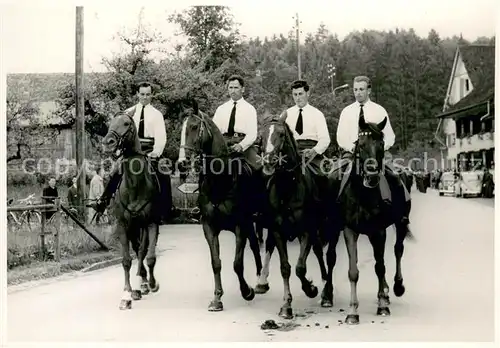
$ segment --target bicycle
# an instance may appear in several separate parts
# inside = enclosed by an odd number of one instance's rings
[[[111,220],[106,209],[102,214],[96,213],[91,222],[96,221],[96,224],[110,224]],[[84,202],[92,202],[85,205],[85,206],[90,208],[94,208],[94,204],[97,203],[98,199],[91,199],[87,198],[89,199],[84,199]]]
[[[32,231],[31,226],[31,222],[33,221],[41,224],[42,218],[41,212],[37,210],[23,210],[25,211],[17,212],[13,211],[9,211],[7,216],[8,222],[13,223],[18,226],[23,226],[21,225],[28,224],[29,231]],[[20,199],[17,201],[19,205],[33,205],[37,203],[35,200],[35,194],[32,194],[27,197],[23,199]],[[7,206],[11,206],[14,201],[12,198],[7,200]]]

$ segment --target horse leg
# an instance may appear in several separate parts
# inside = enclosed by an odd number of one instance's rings
[[[255,227],[256,234],[258,238],[259,247],[260,247],[264,244],[263,237],[263,226],[260,222],[256,222]]]
[[[312,246],[313,250],[314,253],[318,261],[320,269],[321,277],[323,282],[326,283],[327,279],[327,271],[325,266],[324,255],[323,245],[322,245],[320,240],[319,239],[314,241]]]
[[[326,308],[333,307],[334,303],[333,288],[333,270],[335,266],[337,257],[336,250],[341,231],[339,230],[333,232],[330,239],[328,248],[326,256],[327,260],[328,270],[327,278],[321,297],[321,306]]]
[[[148,267],[149,273],[149,281],[148,285],[149,289],[153,292],[158,292],[160,285],[156,280],[154,274],[154,269],[156,262],[157,257],[156,256],[156,247],[158,239],[159,231],[159,224],[151,224],[148,229],[148,247],[146,257],[146,262]]]
[[[244,277],[244,252],[246,244],[247,238],[250,233],[254,233],[252,224],[243,224],[236,227],[235,231],[236,241],[235,256],[233,264],[233,268],[238,278],[240,286],[240,291],[242,296],[245,300],[249,301],[253,300],[255,296],[255,292],[253,288],[249,286]],[[259,257],[260,259],[260,252]]]
[[[132,288],[130,282],[130,271],[132,263],[132,258],[130,254],[129,247],[129,242],[125,228],[119,223],[117,223],[115,232],[118,236],[121,244],[122,258],[122,264],[124,272],[124,292],[122,296],[119,308],[123,310],[132,308]]]
[[[137,238],[133,238],[131,242],[132,248],[136,254],[137,258],[137,267],[136,280],[134,288],[136,288],[132,292],[132,296],[133,300],[139,300],[143,297],[141,296],[149,293],[149,289],[147,285],[147,273],[146,269],[144,265],[145,253],[146,253],[145,249],[144,232],[142,228],[139,228],[139,235]],[[136,235],[135,233],[131,233],[132,237]],[[139,288],[141,290],[135,290]]]
[[[274,241],[280,257],[280,264],[281,274],[283,279],[284,289],[284,294],[283,299],[284,303],[280,309],[279,316],[285,319],[293,319],[292,298],[289,281],[291,273],[291,267],[288,258],[286,240],[283,239],[279,231],[274,229],[272,232]],[[269,258],[270,260],[271,253],[269,253]]]
[[[357,295],[357,284],[359,277],[359,272],[357,264],[358,260],[357,251],[357,243],[359,235],[350,229],[345,227],[344,232],[344,236],[345,242],[347,249],[349,261],[349,266],[348,275],[350,283],[351,292],[350,293],[350,301],[348,313],[345,322],[348,324],[359,324],[359,316],[358,309],[359,303]]]
[[[268,282],[269,271],[271,258],[275,248],[276,244],[274,236],[274,233],[268,230],[268,235],[266,239],[265,251],[265,255],[264,262],[260,277],[259,276],[257,287],[256,285],[255,292],[258,294],[263,294],[267,292],[270,288]]]
[[[300,240],[300,251],[296,267],[296,275],[300,280],[302,285],[302,289],[306,295],[310,298],[315,298],[318,294],[318,288],[313,285],[313,281],[306,278],[307,269],[306,262],[312,246],[310,242],[310,235],[306,232]]]
[[[253,223],[250,223],[251,229],[250,231],[249,229],[248,241],[249,239],[250,248],[253,254],[256,266],[256,271],[257,279],[259,279],[261,275],[263,265],[262,264],[262,260],[260,251],[260,247],[257,235],[255,231]]]
[[[394,246],[394,250],[396,261],[396,270],[394,278],[394,285],[393,289],[394,293],[397,297],[401,297],[405,292],[405,288],[403,284],[403,278],[401,268],[401,260],[403,255],[404,249],[404,240],[409,232],[407,225],[399,223],[395,225],[396,229],[396,241]]]
[[[214,297],[210,303],[208,309],[210,311],[223,311],[223,304],[221,298],[223,295],[223,290],[221,280],[221,262],[220,257],[219,234],[219,230],[214,230],[208,223],[204,221],[203,224],[204,235],[209,247],[211,256],[211,261],[214,277],[215,284]]]
[[[375,261],[375,272],[378,278],[379,284],[377,298],[378,296],[378,302],[377,315],[384,316],[390,315],[389,304],[389,295],[388,297],[389,289],[385,277],[386,269],[384,261],[385,246],[386,238],[386,230],[384,229],[378,233],[370,234],[369,237],[370,242],[372,245]]]

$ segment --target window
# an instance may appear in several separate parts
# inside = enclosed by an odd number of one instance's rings
[[[465,79],[465,91],[468,92],[469,92],[470,88],[470,84],[469,79]]]

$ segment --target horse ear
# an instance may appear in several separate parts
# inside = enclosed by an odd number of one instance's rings
[[[383,130],[385,128],[387,121],[387,117],[385,117],[383,121],[382,121],[377,125],[378,129]]]
[[[132,118],[134,116],[135,112],[135,107],[130,107],[132,108],[126,109],[124,113],[128,116]]]
[[[288,116],[287,111],[288,110],[284,110],[279,117],[279,121],[285,122]]]

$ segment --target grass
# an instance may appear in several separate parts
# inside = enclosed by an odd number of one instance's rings
[[[7,285],[15,285],[30,281],[56,277],[68,273],[81,270],[97,262],[113,259],[119,255],[115,252],[92,252],[94,253],[83,254],[67,259],[62,259],[61,262],[49,261],[34,261],[27,265],[20,266],[10,270],[7,274]]]

